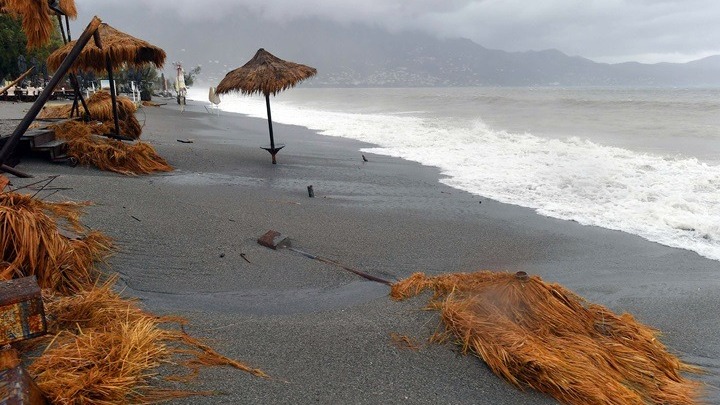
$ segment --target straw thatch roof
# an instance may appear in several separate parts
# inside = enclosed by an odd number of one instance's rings
[[[222,94],[234,91],[239,91],[243,94],[263,93],[264,95],[275,94],[293,86],[303,80],[313,76],[317,73],[316,69],[308,66],[282,60],[261,48],[257,52],[253,58],[241,67],[229,72],[217,87],[216,94]]]
[[[43,0],[0,0],[0,13],[4,13],[16,16],[21,18],[23,30],[28,40],[27,47],[32,48],[41,46],[49,42],[54,29],[52,18],[55,12],[48,7],[48,2]],[[77,14],[74,0],[60,0],[58,6],[62,10],[64,14],[71,18],[76,18]]]
[[[101,40],[102,49],[98,48],[94,41],[90,41],[85,47],[73,65],[73,69],[79,69],[100,72],[106,70],[106,55],[110,56],[113,69],[127,63],[130,67],[141,67],[148,64],[152,64],[159,68],[164,65],[166,54],[164,50],[147,42],[117,30],[103,22],[98,30]],[[72,41],[54,52],[48,58],[48,67],[52,70],[57,69],[76,43]]]

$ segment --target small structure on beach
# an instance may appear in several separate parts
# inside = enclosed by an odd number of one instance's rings
[[[285,146],[274,142],[269,96],[274,95],[281,91],[294,86],[301,81],[313,76],[318,72],[315,68],[280,59],[261,48],[256,53],[254,57],[243,66],[229,72],[218,85],[216,91],[218,95],[236,91],[246,95],[261,93],[265,96],[267,110],[270,140],[270,145],[263,148],[272,154],[272,163],[276,164],[275,154]]]
[[[96,72],[107,71],[110,84],[110,94],[112,99],[115,128],[115,133],[110,135],[115,138],[125,139],[120,131],[117,107],[117,96],[113,76],[113,70],[124,64],[134,67],[140,67],[150,64],[160,68],[164,65],[166,54],[162,49],[142,40],[120,31],[103,22],[98,29],[94,43],[88,43],[74,62],[71,69],[76,70],[88,70]],[[55,70],[71,51],[75,43],[71,42],[52,53],[48,58],[48,67]]]

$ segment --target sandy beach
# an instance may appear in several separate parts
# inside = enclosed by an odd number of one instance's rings
[[[666,247],[629,234],[540,216],[532,210],[465,193],[439,183],[439,170],[395,158],[365,153],[368,163],[362,160],[360,149],[369,145],[345,139],[326,137],[302,127],[274,124],[276,141],[286,144],[273,166],[268,153],[258,148],[268,142],[267,121],[226,113],[217,116],[206,113],[202,103],[191,103],[184,113],[169,99],[167,106],[142,108],[137,116],[144,125],[142,137],[177,169],[168,174],[128,177],[89,168],[53,164],[40,158],[26,156],[16,168],[35,175],[35,179],[10,178],[16,187],[55,174],[54,187],[67,188],[50,197],[54,200],[92,201],[83,223],[114,238],[119,250],[110,260],[107,271],[118,272],[126,295],[140,298],[150,312],[183,316],[191,320],[187,332],[210,342],[219,352],[266,371],[273,379],[265,380],[228,368],[206,368],[186,389],[216,391],[219,395],[173,401],[179,404],[302,404],[309,403],[330,404],[551,404],[555,400],[530,390],[521,391],[491,373],[479,358],[459,355],[456,346],[426,343],[440,325],[437,313],[422,310],[425,299],[394,302],[388,298],[389,288],[287,250],[270,250],[255,241],[270,228],[290,237],[294,246],[386,279],[399,280],[419,271],[434,274],[480,270],[523,271],[563,285],[592,302],[604,305],[618,313],[626,312],[663,332],[663,342],[682,359],[705,368],[709,403],[720,403],[720,394],[711,386],[720,386],[720,263],[689,251]],[[1,103],[0,120],[19,119],[30,104]],[[408,336],[423,346],[417,352],[394,345],[391,333]],[[315,197],[308,197],[307,186],[312,185]]]

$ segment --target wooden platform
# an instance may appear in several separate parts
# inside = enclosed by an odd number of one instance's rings
[[[53,129],[44,128],[42,129],[34,129],[26,131],[24,135],[20,138],[20,142],[15,149],[15,159],[11,160],[18,160],[21,156],[29,153],[44,156],[50,161],[54,163],[65,163],[74,164],[75,160],[67,155],[67,145],[65,141],[56,139]],[[2,148],[6,141],[10,138],[10,134],[2,134],[0,137],[0,148]]]

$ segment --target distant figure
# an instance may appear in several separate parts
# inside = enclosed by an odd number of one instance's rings
[[[184,71],[180,63],[176,63],[177,76],[175,83],[175,89],[177,93],[177,102],[180,106],[182,112],[184,112],[186,103],[186,99],[187,89],[184,78]]]
[[[216,111],[218,116],[220,115],[220,111],[218,105],[221,101],[219,96],[216,92],[216,88],[214,87],[210,87],[209,90],[209,96],[208,98],[211,104],[209,106],[205,106],[206,110],[210,113],[212,113]]]
[[[364,162],[368,162],[368,159],[364,156],[366,155],[362,154],[362,158]]]

